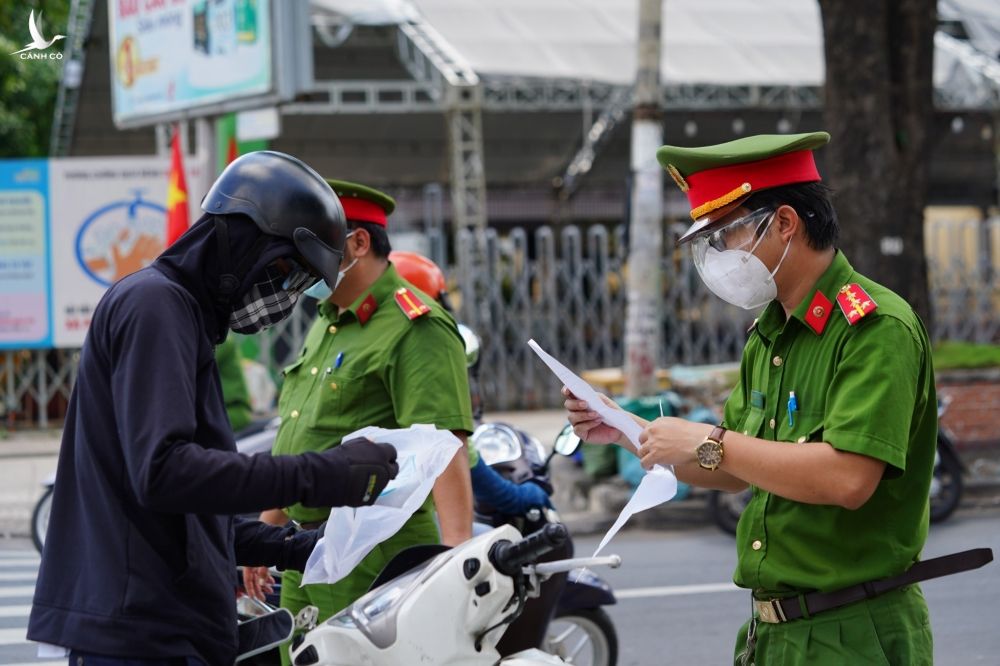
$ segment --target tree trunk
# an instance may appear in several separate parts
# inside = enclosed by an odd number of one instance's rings
[[[930,331],[932,322],[928,288],[923,219],[928,181],[929,137],[933,108],[933,39],[936,26],[936,0],[819,0],[823,21],[826,68],[824,120],[833,138],[826,150],[826,179],[835,191],[834,200],[841,224],[841,246],[857,270],[887,286],[909,302]]]

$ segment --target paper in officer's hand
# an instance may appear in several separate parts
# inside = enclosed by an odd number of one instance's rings
[[[592,387],[546,352],[532,339],[527,342],[530,347],[577,398],[586,402],[592,410],[600,415],[604,423],[620,430],[633,444],[637,452],[640,446],[639,439],[642,429],[627,412],[609,407]],[[656,465],[644,475],[632,497],[602,540],[594,554],[596,557],[633,514],[671,500],[675,495],[677,490],[677,480],[672,467]]]
[[[598,413],[604,423],[621,431],[638,451],[639,447],[639,436],[642,431],[641,427],[635,422],[627,412],[608,406],[597,392],[585,381],[567,368],[557,360],[542,349],[532,338],[528,343],[531,348],[562,382],[575,397],[587,403],[590,409]]]

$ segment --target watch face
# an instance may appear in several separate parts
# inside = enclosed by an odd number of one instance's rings
[[[713,441],[705,441],[697,449],[697,455],[699,463],[704,467],[712,468],[716,467],[721,463],[722,457],[722,449],[721,445]]]

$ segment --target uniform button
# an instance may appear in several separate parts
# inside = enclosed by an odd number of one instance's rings
[[[804,436],[800,436],[797,441],[799,443],[803,443],[806,441],[807,437],[803,435]]]
[[[293,410],[290,414],[291,418],[298,418],[300,414],[301,413],[297,410]]]
[[[781,366],[783,362],[782,358],[779,356],[775,356],[772,360],[773,365],[777,367]]]
[[[336,390],[338,389],[338,385],[334,382],[331,382],[330,385],[331,390]]]
[[[755,540],[752,544],[752,549],[756,551],[759,551],[762,547],[763,543],[759,540]]]
[[[317,375],[319,370],[318,367],[313,367],[310,371],[312,375]]]
[[[337,327],[334,325],[330,325],[328,328],[328,333],[333,334],[337,333]]]
[[[812,312],[815,318],[822,318],[825,313],[825,309],[821,306],[815,306]]]
[[[772,418],[771,420],[770,418],[769,425],[770,429],[774,429],[776,425],[776,422],[774,418]]]

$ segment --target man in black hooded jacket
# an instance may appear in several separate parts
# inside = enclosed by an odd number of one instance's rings
[[[287,155],[263,150],[235,160],[215,183],[201,206],[207,213],[152,264],[111,286],[98,306],[80,356],[79,371],[66,418],[49,527],[28,628],[28,639],[69,650],[71,664],[233,664],[237,644],[234,575],[236,565],[264,565],[302,569],[319,535],[233,519],[231,515],[302,502],[311,506],[370,505],[398,470],[393,447],[358,439],[321,453],[279,457],[238,455],[226,413],[213,349],[230,331],[256,332],[290,315],[299,294],[320,278],[335,288],[346,231],[343,211],[334,192],[310,167]]]

